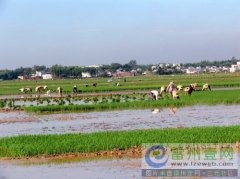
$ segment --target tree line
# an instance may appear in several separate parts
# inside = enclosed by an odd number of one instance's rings
[[[81,78],[82,76],[82,72],[89,72],[91,76],[104,77],[109,77],[108,73],[115,73],[117,69],[118,70],[124,71],[128,72],[132,70],[137,70],[140,74],[144,71],[151,71],[152,69],[153,64],[143,65],[139,65],[136,60],[130,60],[128,63],[124,64],[117,63],[113,63],[109,65],[103,65],[97,68],[93,67],[89,67],[71,66],[54,65],[49,68],[44,65],[39,66],[35,64],[32,68],[30,67],[21,67],[14,70],[0,70],[0,79],[5,80],[13,80],[18,78],[18,76],[25,76],[30,77],[31,75],[36,73],[36,71],[42,71],[47,72],[52,74],[54,78]],[[240,60],[238,60],[234,57],[231,58],[233,59],[227,60],[209,62],[211,61],[203,61],[195,63],[189,63],[181,64],[182,67],[187,68],[191,66],[193,67],[202,66],[200,67],[211,66],[218,66],[216,67],[222,66],[229,67],[233,64],[235,64]],[[167,74],[173,74],[182,73],[182,71],[172,66],[164,66],[162,67],[158,67],[155,73],[162,75]]]

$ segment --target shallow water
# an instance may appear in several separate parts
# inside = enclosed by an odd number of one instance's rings
[[[80,113],[73,113],[38,115],[27,114],[22,111],[16,112],[0,113],[0,137],[24,134],[70,133],[84,133],[96,131],[117,130],[123,130],[146,129],[155,128],[178,127],[207,126],[221,126],[240,124],[240,118],[239,113],[240,105],[232,105],[200,106],[196,105],[191,107],[155,109],[111,111],[102,112]],[[39,159],[4,161],[0,161],[0,179],[31,179],[56,178],[60,179],[71,178],[75,179],[118,178],[124,179],[141,178],[141,158],[131,158],[127,157],[119,158],[89,158],[75,158],[47,160],[48,159]]]
[[[4,161],[0,162],[0,179],[41,179],[45,178],[58,179],[64,179],[68,178],[75,179],[104,179],[108,178],[125,179],[130,179],[134,178],[138,179],[141,178],[141,157],[132,158],[128,157],[116,158],[105,158],[99,157],[97,158],[71,158],[66,159],[66,158],[55,160],[35,160],[13,161]]]
[[[28,162],[30,161],[21,162],[17,161],[13,162],[0,162],[0,179],[45,179],[49,178],[54,179],[64,179],[68,178],[75,179],[90,179],[123,178],[140,178],[141,172],[140,174],[141,159],[127,158],[118,159],[114,158],[96,158],[94,159],[89,159],[86,161],[81,160],[77,161],[75,158],[74,160],[68,159],[69,160],[64,159],[62,162],[50,161],[40,162],[42,161]]]
[[[102,131],[136,130],[137,129],[153,129],[186,127],[201,126],[224,126],[240,124],[240,118],[239,113],[240,109],[240,105],[232,105],[200,106],[196,105],[191,107],[172,108],[156,109],[131,110],[113,111],[82,113],[75,113],[53,114],[43,115],[27,114],[22,111],[16,112],[0,113],[0,137],[27,134],[48,134],[79,133],[84,133]]]

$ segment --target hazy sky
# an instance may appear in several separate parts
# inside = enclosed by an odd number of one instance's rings
[[[137,60],[138,64],[155,64],[165,62],[175,63],[198,62],[202,60],[225,60],[230,59],[234,56],[240,58],[240,0],[0,0],[0,69],[15,69],[21,67],[32,67],[35,65],[43,65],[50,67],[56,64],[64,66],[76,66],[100,64],[109,64],[116,62],[123,64],[127,63],[133,59]]]

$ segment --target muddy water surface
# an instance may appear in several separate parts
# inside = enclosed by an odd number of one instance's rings
[[[75,179],[87,179],[124,178],[140,178],[141,160],[140,158],[128,158],[99,158],[77,159],[62,159],[57,161],[52,160],[48,161],[18,161],[10,162],[12,161],[4,162],[0,162],[0,179],[48,179],[64,179],[68,178]]]
[[[135,178],[137,179],[141,178],[141,157],[129,158],[131,157],[113,158],[108,158],[70,158],[66,159],[66,158],[55,160],[35,160],[13,161],[6,161],[0,163],[0,179],[41,179],[45,178],[58,179],[64,179],[68,178],[75,179],[104,179],[108,178],[113,179],[131,179]]]
[[[78,113],[51,114],[45,115],[26,114],[22,111],[16,112],[0,113],[0,137],[24,134],[29,134],[76,133],[84,133],[100,131],[121,130],[149,129],[158,128],[171,128],[199,126],[223,126],[240,124],[240,118],[239,113],[240,109],[240,105],[231,105],[229,106],[221,105],[215,106],[197,106],[177,108],[151,109],[133,110],[112,111],[102,112]]]
[[[240,105],[231,105],[229,106],[221,105],[215,106],[197,106],[178,108],[174,108],[134,110],[113,111],[103,112],[79,113],[52,114],[48,115],[39,115],[27,114],[22,111],[18,112],[14,112],[0,113],[0,137],[24,134],[68,133],[83,133],[96,131],[115,130],[127,130],[142,129],[157,128],[176,127],[209,126],[234,125],[240,123],[240,118],[239,113],[240,109]],[[73,158],[52,160],[40,159],[4,161],[0,161],[0,179],[32,179],[55,178],[60,179],[71,178],[76,179],[117,178],[124,179],[141,178],[141,158],[121,157],[123,158]]]

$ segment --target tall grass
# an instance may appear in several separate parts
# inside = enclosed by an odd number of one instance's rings
[[[116,148],[127,149],[133,146],[140,146],[144,143],[234,143],[240,140],[240,126],[215,127],[205,127],[183,128],[179,129],[173,128],[169,129],[165,129],[125,131],[99,132],[86,134],[66,134],[56,135],[24,135],[13,137],[0,138],[0,157],[21,157],[43,155],[41,154],[51,155],[80,152],[89,153],[87,152],[107,151]]]

